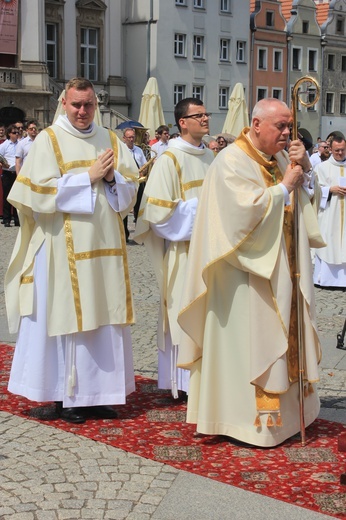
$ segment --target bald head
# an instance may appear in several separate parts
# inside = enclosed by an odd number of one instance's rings
[[[253,110],[251,127],[249,135],[256,148],[262,152],[269,155],[274,155],[286,147],[290,134],[290,129],[292,122],[291,112],[285,103],[275,98],[269,98],[258,101]]]
[[[261,100],[257,102],[253,109],[252,116],[252,122],[254,118],[265,118],[269,112],[274,113],[278,111],[278,109],[284,110],[285,109],[289,111],[289,109],[286,104],[282,101],[275,98],[267,98]]]

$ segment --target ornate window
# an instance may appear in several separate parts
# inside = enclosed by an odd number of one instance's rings
[[[95,82],[103,80],[104,69],[103,65],[104,59],[104,28],[106,5],[102,0],[79,0],[76,2],[77,16],[76,22],[77,38],[77,51],[78,75]]]
[[[63,28],[64,0],[45,0],[45,58],[50,78],[58,79],[64,76],[62,64],[62,43],[64,39],[63,32]]]

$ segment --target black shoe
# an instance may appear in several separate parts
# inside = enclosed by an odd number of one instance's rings
[[[20,225],[19,221],[15,221],[15,226],[17,227],[21,226]]]
[[[86,411],[89,417],[94,417],[104,419],[114,419],[118,417],[117,413],[113,407],[109,405],[100,405],[98,406],[94,406],[88,407],[87,406]]]
[[[4,225],[4,227],[11,227],[10,223],[9,222],[5,222]]]
[[[75,424],[80,424],[85,422],[86,420],[86,416],[82,413],[82,409],[81,408],[73,407],[63,408],[61,402],[57,402],[56,405],[56,411],[61,419],[67,422]]]

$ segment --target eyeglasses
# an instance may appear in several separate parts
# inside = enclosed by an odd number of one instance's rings
[[[331,148],[328,146],[323,146],[322,148],[327,149]]]
[[[13,131],[9,133],[13,134],[19,134],[19,132]]]
[[[23,126],[17,126],[15,127],[19,130],[23,130]]]
[[[37,130],[37,127],[29,127],[26,129],[31,130]]]
[[[182,117],[182,119],[185,119],[192,118],[200,121],[201,120],[204,118],[211,118],[212,115],[213,114],[205,112],[207,113],[202,113],[187,115]]]

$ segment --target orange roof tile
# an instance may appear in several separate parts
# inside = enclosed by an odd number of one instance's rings
[[[317,4],[317,21],[319,25],[321,25],[327,20],[328,16],[329,7],[330,7],[329,3],[325,3],[321,4]]]
[[[282,8],[281,6],[282,13],[284,17],[286,20],[287,21],[291,18],[291,14],[290,12],[292,8],[292,5],[293,1],[291,0],[281,0]]]

